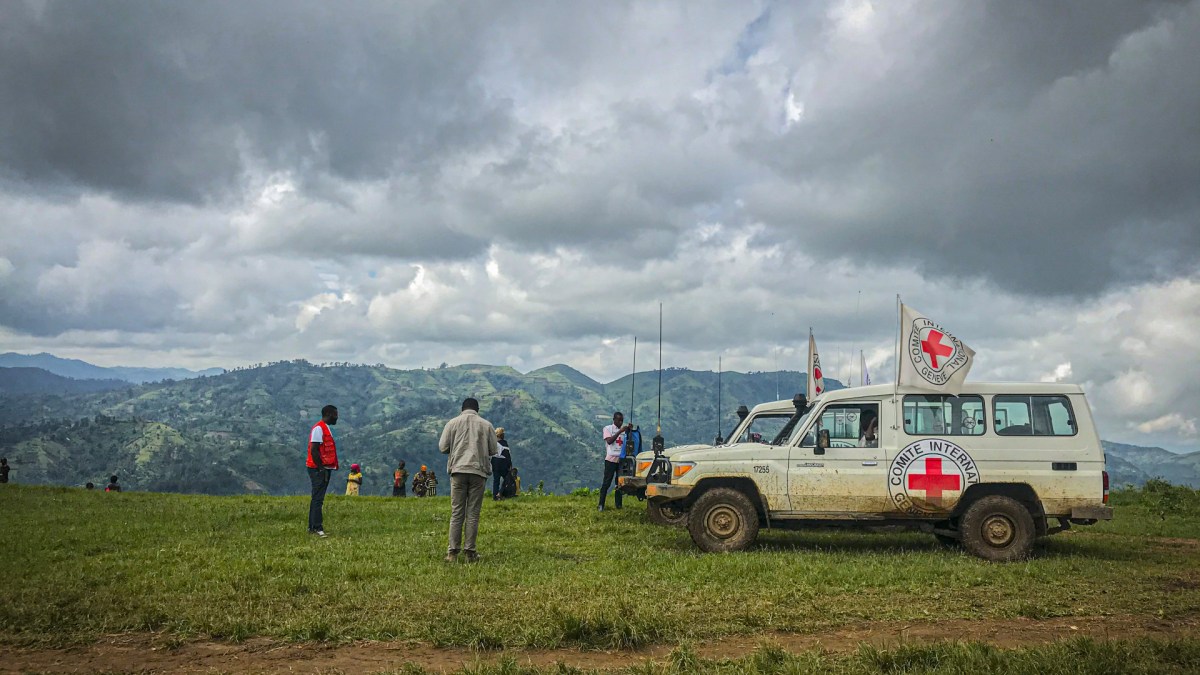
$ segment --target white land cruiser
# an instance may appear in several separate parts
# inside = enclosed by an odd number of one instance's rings
[[[793,399],[765,402],[749,410],[743,405],[737,409],[739,423],[726,439],[718,439],[717,446],[745,443],[769,443],[777,445],[786,442],[800,416],[797,412],[797,400],[804,400],[799,396]],[[654,455],[652,451],[644,451],[637,456],[632,476],[618,476],[618,489],[644,500],[648,473],[653,463]],[[656,525],[683,527],[687,522],[687,512],[682,502],[657,500],[647,503],[647,514],[650,521]],[[714,444],[694,444],[665,448],[663,456],[670,457],[682,452],[714,448]]]
[[[686,513],[690,536],[701,549],[712,552],[743,550],[755,540],[760,526],[789,528],[810,525],[903,525],[931,532],[945,544],[961,543],[971,553],[993,561],[1017,560],[1029,554],[1034,538],[1112,517],[1103,449],[1081,388],[1074,385],[1046,384],[967,384],[960,396],[915,392],[887,384],[825,392],[798,418],[788,439],[756,442],[741,438],[731,445],[677,451],[650,471],[645,490],[652,507]]]

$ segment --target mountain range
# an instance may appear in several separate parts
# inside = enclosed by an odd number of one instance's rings
[[[442,427],[469,394],[480,399],[483,416],[505,428],[525,487],[557,492],[596,485],[602,469],[600,431],[616,409],[643,429],[646,448],[656,429],[658,373],[645,371],[605,384],[563,364],[523,373],[508,367],[473,365],[410,370],[351,364],[316,365],[303,361],[287,361],[186,379],[133,385],[100,384],[96,390],[0,387],[0,403],[16,413],[0,427],[0,453],[8,456],[16,482],[74,485],[103,481],[113,472],[131,489],[228,494],[251,492],[294,494],[308,491],[303,461],[308,431],[327,402],[339,406],[340,419],[335,431],[344,467],[353,461],[364,465],[364,494],[389,494],[392,468],[402,459],[413,474],[423,463],[440,472],[446,463],[435,447]],[[804,388],[804,375],[795,371],[721,374],[721,415],[717,414],[717,373],[667,368],[662,374],[661,425],[668,446],[709,441],[720,431],[727,434],[736,423],[736,406],[789,397]],[[1181,455],[1164,450],[1105,442],[1112,485],[1140,484],[1153,477],[1200,487],[1200,453]],[[842,384],[826,379],[831,390]],[[0,383],[11,375],[0,371]]]
[[[90,379],[114,379],[138,384],[173,379],[184,379],[223,373],[224,369],[216,368],[196,371],[180,368],[108,367],[101,367],[78,359],[65,359],[46,353],[35,354],[31,355],[8,352],[0,355],[0,368],[38,368],[60,376],[79,380]]]

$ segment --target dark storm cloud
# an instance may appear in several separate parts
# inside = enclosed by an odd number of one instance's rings
[[[744,144],[747,152],[775,169],[776,177],[747,188],[752,214],[790,234],[798,245],[830,255],[872,260],[877,264],[911,263],[929,277],[985,278],[1004,288],[1031,295],[1088,295],[1123,282],[1193,273],[1200,258],[1200,49],[1200,3],[1075,3],[993,2],[931,5],[929,13],[905,12],[887,2],[861,27],[860,45],[815,58],[816,76],[797,75],[791,84],[805,103],[805,118],[779,137],[763,135]],[[808,52],[792,55],[800,63],[809,58]]]
[[[485,143],[510,123],[504,102],[487,101],[474,78],[481,55],[480,30],[487,18],[472,8],[441,3],[206,2],[205,3],[97,2],[5,2],[0,12],[0,171],[35,186],[71,184],[82,190],[110,191],[129,199],[204,201],[236,195],[250,169],[293,171],[301,175],[327,173],[350,180],[377,178],[396,170],[426,174],[457,153]]]

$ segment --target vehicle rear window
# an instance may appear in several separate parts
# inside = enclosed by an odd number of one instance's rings
[[[1008,436],[1074,436],[1077,432],[1077,426],[1068,397],[1060,395],[996,395],[993,399],[993,409],[994,427],[997,434]]]
[[[956,396],[931,394],[933,395],[906,395],[903,400],[904,426],[907,435],[944,435],[948,436],[963,435],[971,436],[984,434],[986,428],[984,403],[981,396]]]

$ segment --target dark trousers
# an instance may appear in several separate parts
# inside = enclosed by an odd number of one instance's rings
[[[325,496],[330,480],[331,470],[307,468],[312,488],[308,522],[308,532],[323,530],[323,518],[322,509]]]
[[[492,493],[494,499],[501,497],[501,491],[504,478],[508,473],[511,468],[511,462],[505,461],[493,461],[492,466],[493,488]]]
[[[406,497],[406,486],[394,486],[392,496],[395,497]]]
[[[610,487],[614,483],[620,463],[604,460],[604,472],[599,501],[599,506],[604,506],[605,500]],[[616,508],[622,508],[622,492],[618,489],[614,491],[614,500]]]

